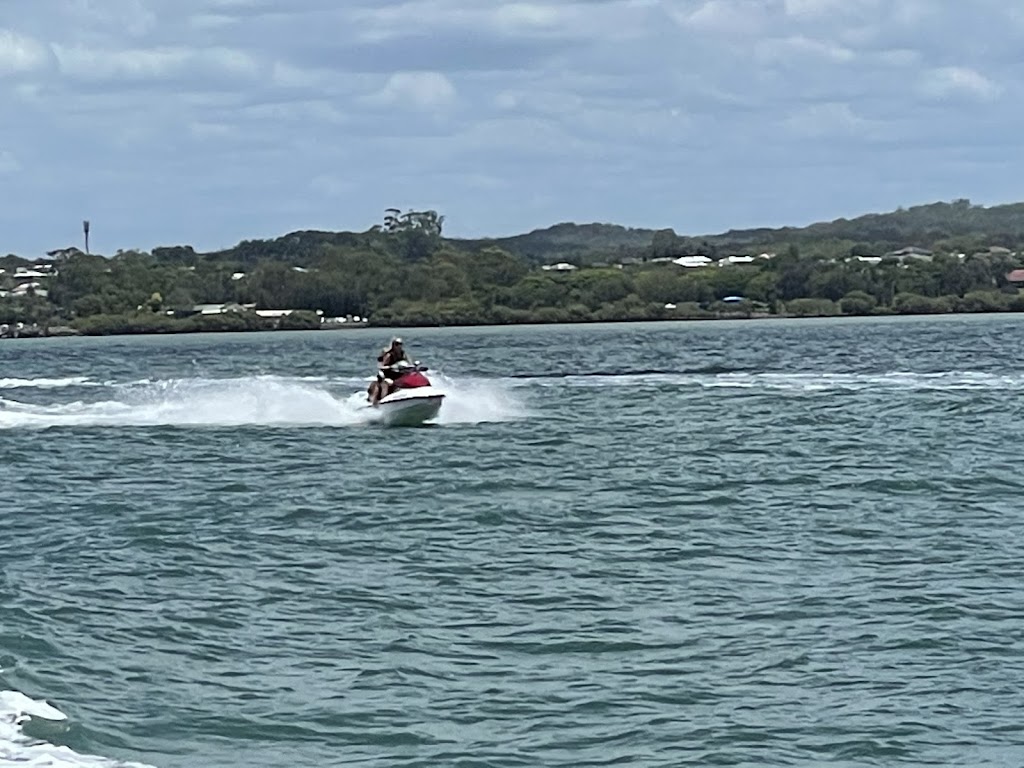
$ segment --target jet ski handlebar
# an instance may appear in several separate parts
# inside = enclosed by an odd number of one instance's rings
[[[427,366],[421,365],[419,361],[412,362],[404,361],[399,362],[386,367],[382,370],[399,375],[413,371],[420,372],[425,372],[429,370]]]

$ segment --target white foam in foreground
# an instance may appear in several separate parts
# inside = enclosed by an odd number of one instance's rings
[[[273,426],[355,426],[374,422],[373,412],[366,407],[365,381],[349,380],[333,384],[276,377],[253,377],[228,379],[183,379],[143,382],[100,389],[101,397],[94,401],[56,402],[45,404],[0,398],[0,429],[65,426],[211,426],[222,427],[256,425]],[[434,383],[448,395],[437,422],[444,424],[506,421],[523,415],[522,407],[497,385],[482,381],[462,383],[435,374]]]
[[[36,701],[17,691],[0,691],[0,713],[14,713],[15,723],[19,724],[25,720],[35,718],[52,722],[58,722],[67,721],[67,716],[56,708],[43,701]]]
[[[0,691],[0,765],[46,766],[52,768],[148,768],[142,764],[120,762],[106,758],[79,754],[67,747],[54,745],[38,737],[40,733],[61,731],[68,726],[68,718],[64,713],[43,701],[37,701],[17,691]],[[26,735],[26,729],[37,736]]]

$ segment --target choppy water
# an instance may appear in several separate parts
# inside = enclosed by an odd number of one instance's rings
[[[851,766],[1024,764],[1024,532],[1022,320],[1001,317],[421,331],[406,340],[451,394],[439,426],[389,430],[367,422],[357,396],[382,335],[371,332],[0,342],[0,434],[4,472],[0,528],[0,765],[111,766],[121,761],[156,766]]]

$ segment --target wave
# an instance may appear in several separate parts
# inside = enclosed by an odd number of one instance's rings
[[[434,373],[431,378],[437,387],[448,394],[438,420],[442,424],[469,424],[502,421],[511,421],[526,418],[531,414],[524,404],[501,380],[480,379],[458,380],[451,379],[440,373]]]
[[[204,426],[357,427],[375,423],[374,412],[366,407],[365,392],[369,379],[360,377],[332,378],[325,376],[293,377],[262,375],[243,378],[206,378],[148,379],[122,383],[97,383],[83,376],[63,379],[0,379],[0,389],[14,390],[20,387],[55,390],[87,385],[100,395],[93,400],[61,398],[42,404],[37,393],[30,402],[0,396],[0,429],[111,426]],[[618,373],[536,375],[524,377],[453,379],[435,371],[431,375],[435,384],[449,395],[438,419],[439,424],[468,424],[517,420],[531,415],[521,398],[523,388],[590,388],[619,387],[687,390],[693,392],[712,390],[793,393],[989,390],[1024,391],[1024,372],[998,374],[973,371],[854,373],[807,372],[787,373],[720,371],[712,367],[684,372],[633,371]]]
[[[635,372],[617,374],[585,375],[535,376],[514,379],[514,386],[567,387],[645,387],[691,389],[725,389],[800,392],[895,390],[1024,390],[1024,373],[997,374],[966,371],[954,371],[923,373],[894,371],[874,374],[848,373],[761,373],[727,372],[712,374],[687,373]]]
[[[87,377],[80,377],[52,378],[35,378],[31,379],[17,378],[0,378],[0,389],[27,389],[31,388],[44,389],[55,389],[85,386],[102,386]]]
[[[18,691],[0,690],[0,763],[18,765],[50,766],[57,768],[149,768],[142,764],[117,761],[108,758],[78,754],[66,746],[57,746],[46,739],[66,732],[70,724],[69,718],[63,712],[44,701],[34,700]]]
[[[589,378],[607,378],[661,376],[684,376],[702,374],[728,374],[748,372],[750,368],[712,364],[688,369],[675,370],[658,368],[631,370],[596,370],[584,372],[550,372],[531,374],[513,374],[510,378],[524,380],[557,379],[563,379],[584,377]]]
[[[0,429],[105,426],[209,426],[214,427],[269,426],[350,427],[374,423],[374,412],[367,407],[365,396],[367,379],[338,379],[331,382],[322,377],[289,378],[274,376],[260,376],[251,378],[146,380],[106,386],[111,395],[108,399],[40,404],[0,398]],[[448,396],[438,420],[440,424],[476,423],[512,420],[526,414],[517,399],[498,384],[482,380],[462,382],[434,374],[434,382]]]
[[[944,391],[967,390],[1011,390],[1024,389],[1024,373],[1000,374],[966,371],[920,372],[892,371],[875,374],[837,373],[798,373],[788,374],[770,373],[746,375],[740,374],[718,377],[713,386],[738,387],[762,387],[770,389],[809,391],[848,390],[853,391],[876,390],[931,390]]]

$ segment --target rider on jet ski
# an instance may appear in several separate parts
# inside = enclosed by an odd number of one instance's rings
[[[394,380],[389,376],[391,367],[402,361],[410,361],[403,347],[402,338],[394,337],[391,342],[390,346],[384,349],[378,357],[379,368],[376,381],[371,384],[369,393],[372,405],[377,405],[378,401],[391,393]]]

